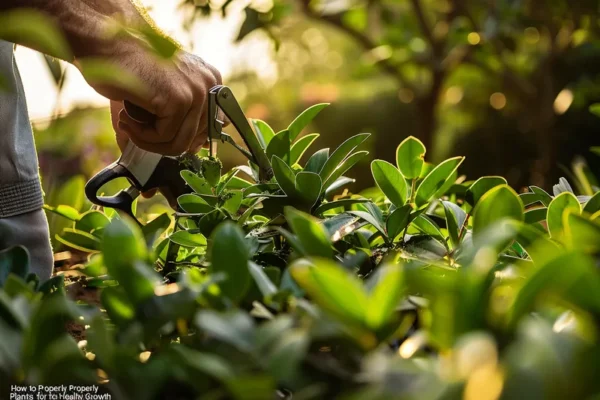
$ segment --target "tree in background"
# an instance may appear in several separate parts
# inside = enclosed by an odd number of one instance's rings
[[[598,5],[595,1],[484,0],[376,0],[333,1],[321,0],[274,0],[270,3],[252,2],[245,9],[245,19],[237,40],[241,40],[255,30],[262,30],[279,43],[286,40],[285,35],[300,23],[306,29],[306,20],[324,29],[331,28],[350,39],[354,48],[346,50],[356,62],[344,64],[344,69],[364,72],[365,63],[376,66],[378,76],[383,72],[393,84],[395,93],[402,103],[410,104],[414,126],[403,123],[403,135],[415,134],[429,148],[450,148],[462,133],[483,136],[488,146],[507,147],[506,140],[522,142],[531,149],[521,167],[527,174],[513,178],[513,185],[526,181],[546,187],[554,178],[561,140],[573,140],[573,131],[562,127],[559,119],[575,102],[582,110],[600,94],[598,75],[600,64]],[[226,13],[235,0],[219,1],[200,1],[184,0],[184,6],[193,7],[195,17],[216,12]],[[482,156],[489,157],[489,152],[481,151]],[[329,40],[338,40],[334,36],[326,35]],[[476,138],[470,142],[481,144]],[[361,57],[354,56],[359,49]]]

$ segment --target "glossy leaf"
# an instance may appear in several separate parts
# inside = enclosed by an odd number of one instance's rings
[[[191,247],[193,248],[201,246],[206,246],[207,242],[205,237],[201,234],[194,234],[184,230],[180,230],[175,232],[169,236],[170,240],[175,243],[185,247]]]
[[[241,190],[232,190],[225,195],[226,199],[221,207],[226,210],[230,215],[235,216],[238,212],[240,208],[242,202],[243,194]]]
[[[426,149],[423,143],[418,139],[412,136],[409,136],[401,142],[396,151],[396,164],[399,170],[406,179],[415,179],[419,177],[423,168],[424,160]]]
[[[397,265],[384,265],[378,269],[374,276],[369,280],[375,282],[369,282],[373,287],[368,299],[368,306],[366,312],[366,321],[368,326],[376,331],[381,328],[390,320],[404,295],[402,268]]]
[[[304,171],[317,173],[321,173],[320,172],[327,161],[329,154],[329,148],[324,148],[317,151],[310,157],[305,166]]]
[[[361,144],[371,135],[367,133],[361,133],[350,138],[343,142],[329,157],[322,168],[319,172],[320,176],[325,182],[329,181],[330,176],[339,168],[347,157]],[[345,171],[336,176],[340,177]],[[336,178],[331,180],[332,183]]]
[[[302,201],[308,208],[312,208],[321,194],[322,186],[321,178],[318,174],[310,172],[299,172],[296,176],[295,189]]]
[[[386,233],[390,240],[392,240],[402,232],[408,225],[410,221],[410,214],[412,210],[412,207],[409,203],[393,211],[388,218],[386,222]]]
[[[86,232],[91,233],[94,231],[105,228],[111,221],[101,212],[92,210],[81,215],[81,217],[75,224],[75,229]]]
[[[358,217],[362,219],[370,224],[374,227],[385,237],[387,236],[386,231],[382,223],[383,222],[379,220],[371,214],[367,212],[363,211],[348,211],[348,213]]]
[[[366,156],[368,155],[368,151],[360,151],[351,155],[342,162],[329,176],[322,186],[328,188],[335,182],[344,174],[351,168]]]
[[[178,203],[182,210],[187,213],[198,214],[203,214],[211,212],[215,208],[208,204],[204,199],[197,195],[193,194],[183,194],[178,199]]]
[[[328,103],[319,103],[321,104],[316,104],[308,108],[304,111],[289,125],[287,129],[289,133],[291,141],[294,141],[305,127],[326,107],[330,104]]]
[[[290,136],[290,132],[288,130],[277,133],[271,140],[267,147],[266,152],[268,159],[272,159],[274,155],[281,159],[287,163],[289,163],[290,159],[291,140]]]
[[[588,213],[593,214],[599,211],[600,211],[600,191],[591,196],[593,197],[587,201],[584,207],[583,211]]]
[[[563,217],[565,236],[567,243],[569,243],[572,248],[580,249],[589,254],[593,254],[600,250],[600,221],[593,221],[587,218],[588,215],[583,216],[573,211],[567,211]]]
[[[291,207],[286,207],[284,211],[287,221],[291,228],[298,238],[305,254],[318,257],[331,258],[333,255],[332,245],[327,233],[321,224],[313,217]]]
[[[454,249],[460,245],[460,235],[467,218],[465,211],[461,209],[458,205],[448,201],[443,201],[442,204],[443,204],[450,241]]]
[[[393,204],[397,207],[402,207],[406,202],[408,195],[408,187],[405,179],[397,168],[392,164],[382,160],[376,160],[371,163],[371,170],[376,184],[391,202]]]
[[[86,252],[94,252],[99,251],[101,247],[101,243],[99,239],[95,236],[91,234],[84,231],[69,228],[65,228],[60,235],[56,235],[56,239],[60,242],[74,249]]]
[[[548,207],[550,203],[552,200],[552,198],[547,192],[540,188],[536,186],[530,186],[530,190],[534,193],[538,195],[540,200],[544,206]]]
[[[319,134],[315,133],[314,134],[310,134],[302,137],[295,142],[292,146],[290,152],[290,165],[293,165],[300,161],[301,158],[306,151],[310,146],[319,136]]]
[[[211,263],[210,269],[211,273],[224,273],[226,276],[225,280],[219,284],[224,295],[235,301],[239,301],[243,298],[250,286],[250,274],[248,268],[248,259],[249,255],[248,248],[245,241],[243,231],[237,225],[232,222],[227,221],[217,227],[211,239],[210,257]]]
[[[456,170],[463,161],[465,157],[455,157],[444,161],[437,166],[426,176],[417,189],[415,199],[415,203],[419,208],[432,200],[438,190],[443,186],[446,181]]]
[[[354,204],[366,203],[371,201],[369,199],[359,198],[352,198],[348,199],[344,199],[323,203],[315,210],[315,214],[318,215],[322,214],[327,211],[337,208],[345,208]]]
[[[321,307],[333,315],[349,323],[360,325],[364,323],[369,302],[368,298],[359,280],[350,273],[332,261],[317,259],[314,263],[303,260],[298,261],[289,266],[293,278],[314,300]]]
[[[498,186],[507,184],[507,180],[502,177],[496,176],[486,176],[480,178],[471,185],[467,190],[466,199],[469,204],[474,207],[479,201],[483,195],[495,187]]]
[[[490,190],[481,197],[473,212],[473,234],[477,235],[496,222],[503,219],[509,219],[519,221],[523,221],[524,217],[524,207],[519,197],[515,191],[507,185],[499,185]]]
[[[561,193],[553,199],[548,207],[547,214],[547,223],[550,236],[554,239],[560,239],[563,235],[563,216],[566,210],[572,210],[577,213],[581,213],[581,207],[579,202],[573,193],[567,191]]]
[[[212,188],[204,178],[197,174],[191,171],[187,170],[180,171],[181,176],[194,192],[199,194],[212,195]]]
[[[278,156],[274,156],[271,160],[274,175],[279,185],[285,194],[292,198],[297,196],[297,193],[295,183],[296,178],[294,172],[288,164]]]
[[[257,119],[250,119],[260,144],[263,149],[267,148],[270,142],[275,135],[274,130],[265,122],[261,120]]]
[[[537,222],[545,221],[546,219],[547,213],[547,209],[544,207],[539,207],[537,208],[529,209],[525,211],[524,215],[524,219],[525,223],[530,224],[539,223]]]
[[[249,271],[256,284],[264,297],[271,296],[277,292],[277,288],[269,278],[265,272],[264,272],[262,267],[258,265],[253,262],[249,262]]]

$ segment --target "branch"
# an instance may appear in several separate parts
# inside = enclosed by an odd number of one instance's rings
[[[434,37],[430,26],[427,21],[421,5],[420,0],[411,0],[412,5],[418,21],[422,32],[425,37],[431,46],[434,54],[437,57],[439,54],[439,44]]]
[[[310,6],[310,0],[300,0],[302,10],[307,17],[320,22],[325,22],[333,26],[351,37],[356,41],[368,52],[380,46],[367,35],[344,24],[340,15],[341,14],[325,15],[321,15],[315,12]],[[397,65],[396,65],[388,59],[378,61],[379,66],[386,72],[393,77],[403,86],[410,89],[417,95],[417,91],[413,84],[406,78]]]

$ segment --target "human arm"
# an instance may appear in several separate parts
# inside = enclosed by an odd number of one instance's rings
[[[132,28],[154,29],[142,15],[136,6],[128,0],[4,0],[0,5],[0,11],[22,8],[36,9],[52,17],[61,29],[72,50],[73,56],[66,60],[80,67],[85,60],[101,59],[130,74],[143,84],[142,90],[132,90],[126,86],[109,84],[87,79],[94,89],[114,102],[129,101],[157,115],[157,122],[152,126],[138,123],[130,119],[124,112],[120,112],[115,129],[124,132],[140,148],[165,154],[175,155],[200,145],[206,140],[207,112],[207,92],[213,86],[222,82],[218,71],[198,57],[181,50],[177,51],[169,60],[161,59],[151,52],[147,43],[136,35],[124,33],[117,36],[106,34],[118,22]],[[34,47],[29,43],[13,42]]]

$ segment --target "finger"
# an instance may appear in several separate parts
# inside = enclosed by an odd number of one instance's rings
[[[145,198],[150,198],[157,194],[158,189],[152,189],[148,191],[142,193],[142,196]]]
[[[208,143],[207,140],[208,136],[208,132],[206,128],[204,131],[203,131],[195,137],[190,147],[189,151],[193,153],[195,153],[199,152],[201,148],[206,147],[204,146],[208,147]]]

